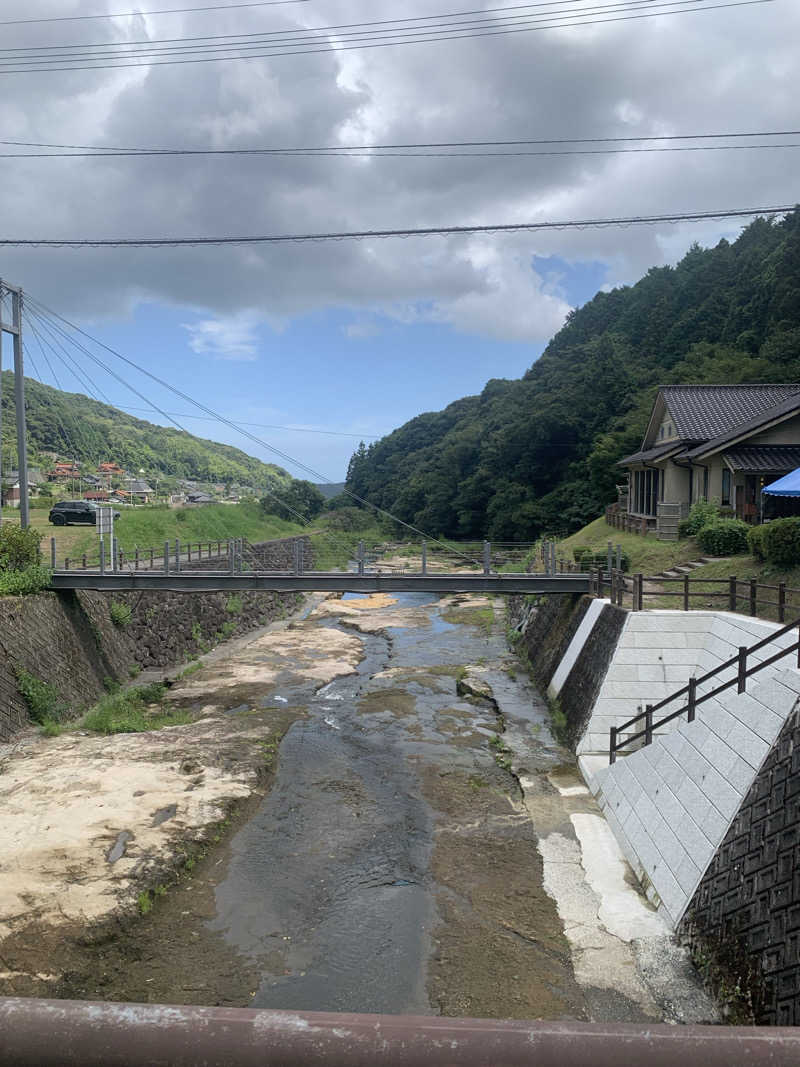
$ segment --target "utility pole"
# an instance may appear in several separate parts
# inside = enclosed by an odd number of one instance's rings
[[[24,387],[24,374],[22,344],[22,289],[0,280],[0,348],[3,331],[10,333],[13,339],[13,346],[18,464],[20,491],[20,522],[23,529],[29,527],[29,496],[26,439],[26,425]],[[6,293],[10,296],[12,315],[10,324],[2,321],[2,300]],[[2,466],[2,456],[0,450],[0,469]],[[0,358],[0,373],[2,368]]]

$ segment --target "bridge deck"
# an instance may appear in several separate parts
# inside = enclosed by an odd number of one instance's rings
[[[101,591],[156,590],[193,593],[218,591],[263,590],[290,592],[353,592],[362,593],[420,591],[435,593],[554,593],[567,594],[588,592],[590,584],[589,574],[563,574],[551,575],[524,573],[477,574],[472,573],[398,574],[324,572],[312,571],[299,574],[286,572],[258,573],[200,572],[172,573],[166,574],[151,570],[107,572],[70,570],[54,572],[51,587],[56,590],[88,589]]]

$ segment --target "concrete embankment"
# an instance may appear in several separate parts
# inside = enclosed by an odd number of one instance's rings
[[[627,613],[604,601],[553,602],[554,598],[537,606],[517,601],[511,613],[536,678],[546,688],[564,736],[577,753],[582,774],[649,897],[671,927],[690,934],[698,959],[717,961],[709,969],[727,976],[727,988],[744,988],[754,1017],[763,1022],[800,1021],[794,989],[800,977],[792,916],[800,904],[800,889],[793,884],[789,856],[800,827],[794,797],[800,790],[800,768],[789,756],[796,735],[800,678],[795,654],[779,660],[751,678],[742,694],[735,685],[700,705],[693,723],[682,717],[656,731],[652,744],[640,746],[609,766],[609,732],[708,671],[779,629],[777,625],[731,613],[658,611]],[[751,663],[764,660],[797,640],[788,633],[753,656]],[[733,666],[697,688],[698,697],[737,675]],[[661,716],[680,707],[685,700],[665,704]]]

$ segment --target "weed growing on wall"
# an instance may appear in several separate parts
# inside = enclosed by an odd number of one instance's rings
[[[115,600],[110,603],[109,612],[113,624],[119,628],[124,628],[131,622],[132,616],[132,610],[129,605],[124,602]]]
[[[62,704],[57,689],[24,669],[18,667],[15,671],[18,691],[26,704],[31,720],[40,725],[49,736],[59,733],[59,724],[66,710]]]
[[[187,712],[177,709],[164,710],[161,705],[165,688],[160,682],[107,693],[81,720],[81,727],[95,732],[108,735],[130,732],[143,732],[159,729],[166,726],[181,725],[192,721],[192,716]]]

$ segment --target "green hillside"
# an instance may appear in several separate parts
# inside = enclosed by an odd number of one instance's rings
[[[757,219],[732,243],[723,240],[712,250],[694,245],[676,267],[653,268],[635,285],[597,294],[589,303],[574,312],[521,380],[491,380],[480,395],[459,400],[440,412],[423,414],[353,456],[348,473],[347,488],[427,531],[460,538],[532,539],[545,532],[574,531],[596,516],[615,495],[614,484],[622,478],[615,461],[638,448],[658,385],[672,383],[797,381],[800,377],[800,208],[780,222]]]
[[[235,483],[251,486],[258,490],[286,487],[292,482],[291,476],[279,466],[265,463],[232,446],[203,439],[173,428],[156,425],[80,394],[66,393],[26,377],[26,403],[30,460],[35,463],[39,452],[53,452],[91,467],[102,461],[113,461],[132,471],[144,470],[148,476],[171,476],[204,482]],[[4,470],[17,465],[15,429],[14,375],[7,371],[2,374],[2,437]]]

